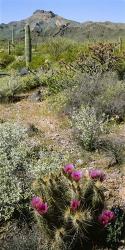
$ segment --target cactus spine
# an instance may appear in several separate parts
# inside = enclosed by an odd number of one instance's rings
[[[32,54],[31,41],[30,26],[27,24],[26,23],[25,30],[25,53],[26,67],[29,67],[29,63],[31,62]]]

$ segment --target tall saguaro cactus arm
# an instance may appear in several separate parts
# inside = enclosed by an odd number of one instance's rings
[[[25,54],[26,66],[28,67],[29,66],[29,62],[31,62],[32,54],[31,38],[30,30],[30,26],[27,24],[26,23],[25,30]]]
[[[121,37],[119,37],[119,52],[121,52],[123,48],[123,41]]]
[[[12,54],[11,53],[10,45],[10,41],[8,41],[8,55]]]
[[[14,44],[14,26],[12,26],[12,44]]]

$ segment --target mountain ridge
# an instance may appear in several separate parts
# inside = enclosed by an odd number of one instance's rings
[[[14,27],[15,39],[24,39],[24,27],[26,23],[29,23],[33,37],[33,39],[39,37],[40,41],[41,40],[46,37],[50,37],[61,36],[80,41],[82,40],[95,39],[107,39],[111,40],[120,37],[118,36],[125,37],[125,24],[123,23],[114,23],[110,21],[100,22],[87,21],[82,23],[77,21],[69,20],[58,15],[51,11],[47,11],[38,9],[40,10],[38,10],[34,11],[32,15],[27,18],[20,21],[12,21],[7,24],[2,23],[1,25],[0,23],[0,40],[11,40],[11,35],[12,27]]]

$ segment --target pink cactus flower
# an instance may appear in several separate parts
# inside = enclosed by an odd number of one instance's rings
[[[32,207],[35,209],[36,209],[37,212],[42,215],[43,214],[47,213],[48,209],[48,207],[47,203],[44,203],[40,197],[33,197],[32,201],[31,202]]]
[[[38,213],[42,215],[47,213],[48,209],[48,207],[47,203],[42,203],[38,205],[40,206],[36,209]]]
[[[90,170],[89,171],[89,176],[94,180],[98,180],[102,182],[104,181],[106,177],[104,172],[102,170],[96,169],[92,169]]]
[[[68,164],[64,166],[64,172],[67,174],[71,174],[72,173],[74,169],[74,165],[72,164]]]
[[[75,211],[79,208],[80,204],[80,201],[76,199],[75,199],[71,201],[70,206],[71,210]]]
[[[105,226],[109,224],[109,223],[115,219],[115,217],[116,217],[114,212],[109,210],[104,210],[100,216],[99,214],[98,221],[104,226]]]
[[[83,172],[80,170],[75,170],[77,171],[73,171],[71,175],[72,179],[76,181],[79,181],[83,176]]]
[[[32,207],[36,209],[38,208],[36,207],[40,207],[38,206],[42,203],[42,199],[40,197],[36,196],[37,197],[33,197],[31,203]]]

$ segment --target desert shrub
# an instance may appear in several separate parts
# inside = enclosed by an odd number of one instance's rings
[[[10,76],[12,77],[7,77],[5,80],[4,84],[2,84],[0,92],[0,101],[3,102],[11,101],[13,100],[15,95],[19,92],[21,91],[21,85],[19,79],[20,78],[14,75]]]
[[[64,60],[66,63],[72,62],[77,59],[79,51],[79,48],[76,46],[71,46],[71,47],[60,55],[60,59]]]
[[[61,37],[55,37],[57,38],[53,38],[49,39],[41,45],[39,45],[36,52],[38,53],[42,60],[42,58],[44,58],[50,61],[52,66],[55,62],[59,62],[63,60],[66,63],[70,63],[74,61],[78,58],[81,53],[85,55],[86,53],[88,56],[89,51],[88,46],[86,43],[82,43],[76,42],[67,38]],[[40,62],[40,63],[39,67],[41,65],[41,61]],[[36,56],[33,58],[37,57],[39,56]]]
[[[18,76],[20,75],[12,74],[12,76],[6,78],[4,84],[1,85],[0,94],[0,100],[1,102],[12,101],[17,97],[15,96],[21,92],[25,92],[35,88],[41,85],[41,81],[39,77],[38,76],[33,74],[29,74],[23,77]]]
[[[63,70],[62,72],[58,70],[59,71],[52,72],[52,74],[46,74],[42,79],[42,83],[46,86],[48,87],[48,94],[56,94],[61,91],[67,88],[69,88],[75,84],[75,82],[73,76],[71,72],[67,70],[67,72],[66,72]]]
[[[84,43],[79,43],[66,38],[60,37],[55,37],[57,38],[52,38],[47,41],[45,42],[47,43],[43,43],[42,46],[39,46],[39,50],[41,54],[42,55],[47,56],[52,62],[56,62],[62,60],[63,60],[67,63],[72,62],[77,59],[79,54],[83,52],[84,53],[88,52],[88,49],[86,44]]]
[[[34,178],[38,178],[40,174],[48,173],[53,170],[56,171],[59,167],[61,163],[61,165],[69,159],[69,154],[64,153],[64,154],[56,152],[49,150],[44,144],[40,146],[36,140],[35,142],[32,136],[39,132],[36,127],[34,129],[34,126],[26,128],[17,123],[12,123],[4,122],[0,124],[0,198],[1,196],[0,205],[0,223],[11,218],[23,218],[28,221],[30,217],[29,213],[28,204],[30,198],[32,193],[31,183]],[[32,130],[34,132],[31,134]]]
[[[17,223],[13,223],[10,228],[6,233],[6,238],[4,235],[4,237],[0,242],[2,246],[2,250],[23,250],[21,249],[26,250],[30,249],[32,250],[36,250],[38,246],[38,242],[40,237],[39,233],[36,227],[34,226],[33,226],[29,228],[27,225],[23,224],[23,226],[17,225]]]
[[[81,106],[79,112],[75,112],[72,118],[73,118],[73,126],[76,130],[77,135],[78,133],[78,138],[79,138],[82,144],[86,150],[91,150],[95,149],[95,143],[101,133],[104,132],[104,118],[101,120],[97,119],[96,112],[94,108],[87,107]]]
[[[25,205],[31,194],[30,184],[31,180],[30,168],[37,157],[36,155],[37,153],[32,143],[29,147],[28,141],[27,131],[27,129],[23,127],[18,124],[14,123],[12,124],[7,122],[0,124],[0,198],[1,196],[0,203],[0,222],[6,220],[10,219],[15,211],[21,210],[21,207],[25,208]]]
[[[9,68],[12,69],[17,70],[21,70],[24,66],[25,68],[25,61],[15,61],[9,65]]]
[[[118,74],[118,76],[120,80],[124,80],[125,78],[125,61],[124,60],[120,60],[116,65],[116,70]]]
[[[96,143],[96,148],[98,148],[100,150],[104,151],[110,156],[111,156],[114,161],[115,164],[121,164],[123,162],[124,156],[124,143],[121,139],[105,138],[100,139],[102,138],[100,138]]]
[[[14,56],[6,54],[7,53],[4,53],[0,54],[0,65],[2,68],[6,68],[9,64],[13,62],[15,58],[14,57]]]
[[[119,117],[119,121],[124,119],[125,113],[125,82],[117,80],[117,79],[110,78],[110,83],[107,79],[106,82],[102,84],[104,84],[103,93],[102,92],[101,96],[98,96],[95,103],[95,107],[99,114],[100,113],[105,113],[109,118],[118,116]],[[104,80],[105,82],[105,79]]]
[[[46,57],[40,54],[36,55],[34,55],[32,59],[32,63],[31,61],[30,66],[32,69],[37,69],[43,67],[41,66],[45,66],[46,62],[45,61],[46,59],[44,58]]]
[[[74,89],[69,93],[70,98],[69,99],[69,104],[67,105],[67,109],[73,110],[74,108],[78,108],[82,105],[87,105],[95,108],[98,117],[103,115],[103,113],[110,118],[111,117],[119,116],[119,120],[123,120],[124,119],[125,111],[125,82],[123,81],[119,81],[116,73],[110,72],[109,73],[101,74],[97,74],[93,77],[87,74],[82,74],[76,78],[76,85]]]
[[[72,41],[64,38],[51,38],[53,39],[49,39],[49,41],[44,44],[43,45],[43,49],[44,53],[49,54],[52,60],[53,59],[54,61],[59,60],[61,54],[68,50],[72,45],[73,43]]]
[[[24,55],[24,46],[17,46],[14,51],[14,53],[16,56],[20,56]]]
[[[21,91],[24,92],[35,88],[41,85],[41,83],[39,77],[36,76],[38,75],[34,75],[30,74],[31,75],[24,76],[24,77],[20,79]]]
[[[61,165],[65,164],[66,162],[70,160],[71,157],[68,152],[62,153],[49,150],[49,148],[44,146],[44,148],[43,148],[39,151],[38,158],[37,162],[32,166],[31,170],[30,170],[33,176],[35,176],[36,179],[39,178],[40,175],[44,175],[45,173],[49,175],[50,172],[55,172],[59,170]]]
[[[89,50],[87,44],[83,43],[81,43],[71,42],[70,46],[60,55],[60,60],[62,60],[66,63],[68,64],[69,63],[73,63],[74,66],[76,61],[77,63],[78,61],[78,59],[81,58],[82,54],[83,55],[89,56]]]

